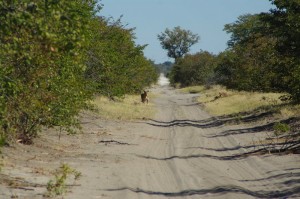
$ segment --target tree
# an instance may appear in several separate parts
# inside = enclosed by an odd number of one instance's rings
[[[195,54],[188,54],[181,59],[176,63],[175,64],[172,71],[171,72],[170,78],[171,84],[178,83],[182,86],[186,86],[203,85],[209,84],[213,75],[214,69],[216,66],[216,56],[206,51],[201,51]]]
[[[167,28],[166,29],[166,30],[160,34],[158,34],[158,39],[163,49],[166,49],[168,52],[168,56],[175,59],[175,62],[184,55],[190,51],[190,47],[198,42],[200,38],[197,34],[193,34],[190,30],[185,30],[178,26],[171,30]]]
[[[266,13],[262,13],[254,15],[241,15],[235,23],[226,24],[224,30],[232,35],[228,43],[228,49],[219,56],[219,63],[216,72],[219,76],[219,82],[233,89],[246,90],[286,92],[289,93],[295,102],[300,102],[300,20],[300,0],[294,0],[286,1],[284,0],[269,0],[277,7]]]
[[[123,95],[127,93],[139,92],[141,88],[155,82],[158,76],[150,61],[144,57],[143,52],[145,46],[135,45],[133,29],[126,29],[119,21],[109,24],[107,20],[101,20],[96,14],[100,9],[98,0],[25,0],[21,1],[1,0],[0,5],[0,139],[5,138],[18,139],[25,143],[31,143],[33,139],[43,127],[49,128],[56,127],[73,132],[79,125],[79,113],[84,109],[89,107],[89,103],[95,94],[103,94],[107,96]]]
[[[92,42],[88,52],[89,59],[88,57],[87,69],[85,73],[86,78],[93,82],[96,88],[95,93],[106,96],[112,99],[115,97],[120,97],[128,93],[138,93],[145,87],[157,81],[158,75],[151,61],[147,60],[144,56],[143,51],[146,46],[136,45],[134,41],[135,36],[134,32],[134,28],[128,28],[123,25],[121,21],[121,18],[116,20],[100,18],[95,19],[92,31]]]
[[[230,24],[226,24],[224,30],[232,35],[228,43],[228,49],[219,55],[218,67],[216,69],[216,77],[221,84],[234,89],[253,91],[279,91],[278,86],[276,86],[276,75],[274,71],[274,61],[277,59],[274,47],[276,42],[276,38],[265,34],[268,30],[268,23],[265,23],[258,14],[252,15],[241,15],[236,22]]]
[[[97,0],[76,0],[72,1],[66,0],[54,1],[42,0],[30,0],[16,1],[4,0],[0,2],[0,137],[8,137],[20,139],[23,143],[30,143],[32,139],[42,127],[51,127],[58,126],[69,130],[78,125],[78,113],[87,106],[87,101],[90,100],[92,95],[88,85],[84,78],[84,74],[86,58],[86,51],[89,41],[89,32],[90,22],[97,11],[96,6]]]
[[[277,7],[270,12],[272,13],[262,14],[262,18],[265,22],[271,24],[267,35],[278,38],[275,46],[278,56],[277,61],[274,66],[278,75],[278,81],[280,84],[280,88],[282,91],[286,91],[290,93],[295,101],[300,102],[300,35],[300,0],[291,0],[287,1],[283,0],[269,0]]]

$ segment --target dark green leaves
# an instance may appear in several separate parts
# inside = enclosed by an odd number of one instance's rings
[[[209,84],[213,75],[214,69],[216,66],[216,56],[206,51],[201,51],[193,55],[188,54],[178,61],[174,65],[170,75],[170,79],[172,84],[179,83],[183,86],[204,85]]]

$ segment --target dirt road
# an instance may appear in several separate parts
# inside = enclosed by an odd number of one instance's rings
[[[271,155],[261,156],[248,156],[240,155],[248,151],[247,146],[252,145],[253,135],[242,130],[240,126],[225,126],[219,121],[206,114],[195,101],[196,95],[179,93],[166,86],[162,86],[151,92],[157,92],[160,96],[154,101],[159,111],[154,119],[128,124],[118,124],[112,135],[102,141],[112,141],[100,144],[92,145],[87,150],[87,154],[81,157],[87,160],[73,166],[83,173],[80,187],[72,189],[72,193],[68,194],[66,198],[74,199],[89,198],[170,198],[174,197],[183,198],[271,198],[293,196],[300,196],[300,188],[299,184],[300,176],[300,159],[298,155],[276,156]],[[102,154],[98,159],[91,158],[98,154]]]
[[[151,91],[157,93],[157,97],[154,102],[158,112],[154,118],[129,123],[125,122],[105,121],[90,116],[83,119],[85,135],[81,135],[71,142],[69,146],[75,146],[72,150],[68,148],[63,155],[48,157],[52,164],[63,162],[67,163],[83,174],[80,179],[63,198],[72,199],[85,199],[108,198],[123,199],[146,198],[226,198],[277,198],[300,197],[300,155],[286,155],[282,156],[268,155],[258,156],[252,155],[247,157],[246,153],[255,146],[254,140],[260,138],[259,132],[251,131],[251,127],[235,125],[230,126],[204,112],[195,101],[196,94],[183,94],[164,85],[156,88]],[[33,198],[42,197],[32,193]],[[23,194],[31,195],[30,190]]]

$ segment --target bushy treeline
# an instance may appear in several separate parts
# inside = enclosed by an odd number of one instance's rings
[[[78,115],[81,110],[88,107],[88,102],[96,94],[101,94],[111,97],[137,92],[144,87],[156,81],[158,75],[150,61],[145,58],[143,54],[144,46],[139,46],[134,43],[134,34],[133,29],[126,29],[119,20],[115,22],[96,15],[101,9],[97,4],[97,0],[22,0],[2,0],[0,4],[0,138],[20,139],[23,143],[30,142],[42,127],[52,127],[57,126],[71,131],[74,127],[78,127]]]
[[[116,21],[112,21],[109,19],[98,17],[93,21],[91,44],[92,44],[88,50],[88,56],[87,69],[84,75],[95,84],[97,94],[98,93],[112,98],[115,96],[121,96],[127,93],[135,93],[140,92],[142,88],[147,86],[156,81],[158,76],[158,73],[152,61],[145,59],[143,51],[146,46],[137,45],[132,41],[135,37],[134,32],[134,28],[127,28],[122,24],[120,18]]]
[[[202,51],[195,54],[188,54],[181,58],[176,61],[169,76],[171,84],[181,83],[181,86],[192,86],[202,84],[207,84],[212,81],[213,76],[214,72],[214,68],[216,67],[216,56],[206,51]]]
[[[263,13],[252,15],[248,14],[240,16],[236,22],[225,25],[224,30],[231,35],[227,50],[216,56],[208,53],[202,52],[192,55],[187,55],[177,61],[172,71],[171,82],[176,83],[180,83],[185,86],[197,84],[216,83],[222,84],[232,89],[252,91],[269,91],[286,92],[290,94],[294,101],[300,102],[300,19],[300,2],[297,0],[286,1],[282,0],[271,0],[276,8],[267,13]]]

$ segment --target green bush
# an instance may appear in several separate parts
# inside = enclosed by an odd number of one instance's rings
[[[287,124],[279,122],[275,123],[277,124],[274,124],[273,128],[274,130],[274,134],[277,136],[283,133],[285,133],[291,130],[290,126]]]
[[[138,93],[145,87],[157,81],[158,75],[153,63],[145,58],[143,54],[143,51],[146,46],[136,45],[134,41],[135,36],[132,28],[125,28],[120,19],[113,21],[102,18],[96,18],[93,22],[92,37],[92,41],[88,51],[88,56],[87,69],[85,73],[87,79],[93,82],[95,87],[95,92],[108,97],[112,98],[116,96],[119,97],[129,93]]]
[[[80,110],[90,107],[88,103],[96,93],[111,97],[123,95],[127,93],[139,92],[144,87],[149,85],[157,80],[158,76],[152,62],[146,59],[143,54],[144,46],[135,45],[133,29],[126,29],[119,20],[112,22],[96,15],[100,8],[97,4],[97,0],[26,0],[20,1],[2,0],[0,4],[0,134],[9,140],[16,139],[29,145],[42,127],[59,127],[70,132],[79,127],[78,117]]]
[[[76,116],[81,109],[87,106],[86,101],[91,98],[91,93],[84,76],[86,58],[85,54],[89,41],[89,33],[90,21],[94,17],[96,1],[84,1],[78,0],[70,1],[66,0],[56,1],[46,1],[31,0],[17,1],[5,0],[0,2],[0,100],[1,104],[0,109],[0,132],[7,137],[20,139],[24,143],[30,143],[42,126],[52,127],[55,126],[60,126],[71,129],[70,127],[76,125],[77,121]]]
[[[62,195],[67,191],[66,189],[67,187],[66,182],[70,175],[73,175],[75,180],[77,180],[81,175],[81,173],[72,168],[68,165],[66,164],[62,164],[59,169],[58,168],[55,172],[55,178],[54,180],[50,180],[47,184],[47,193],[44,195],[47,197],[52,197],[60,195]]]
[[[187,86],[202,85],[210,84],[212,82],[212,78],[214,73],[214,69],[216,66],[216,56],[206,51],[201,51],[195,54],[188,54],[186,55],[182,58],[177,60],[172,69],[170,75],[171,79],[170,80],[173,85],[177,83],[180,83],[183,87]]]

